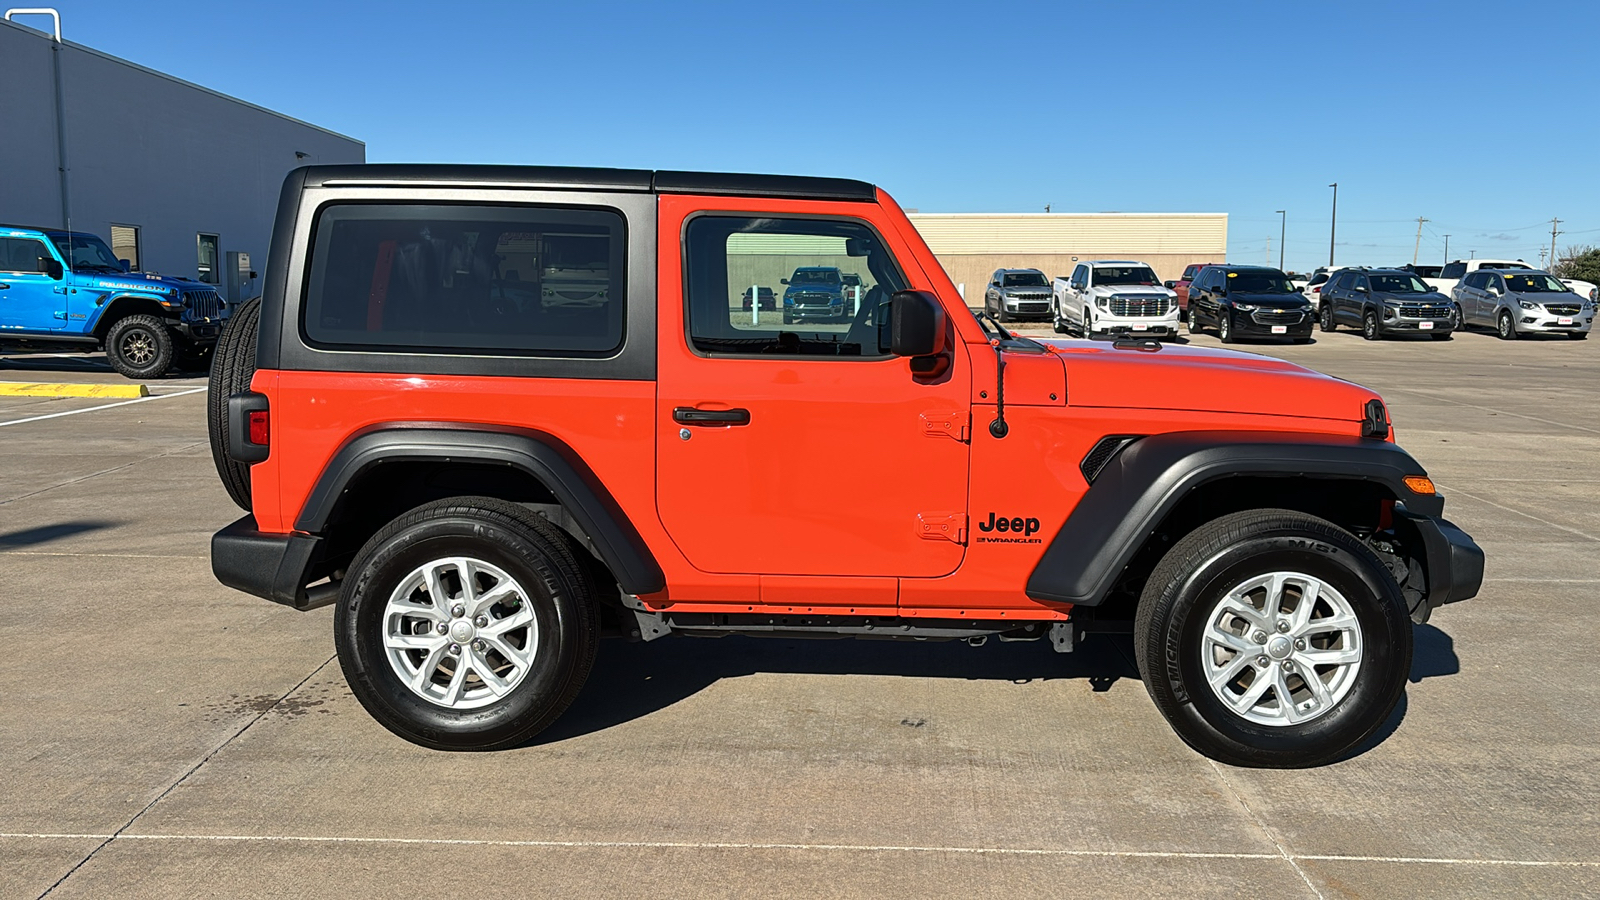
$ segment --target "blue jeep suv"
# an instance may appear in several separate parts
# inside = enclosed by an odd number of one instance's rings
[[[111,366],[129,378],[155,378],[169,370],[176,357],[195,359],[205,354],[216,341],[226,310],[214,286],[196,281],[147,273],[132,273],[97,235],[53,229],[0,225],[0,341],[25,341],[31,344],[88,344],[104,348]]]

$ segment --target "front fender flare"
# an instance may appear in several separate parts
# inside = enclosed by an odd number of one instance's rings
[[[1025,592],[1033,599],[1091,606],[1103,604],[1118,577],[1154,530],[1192,489],[1219,478],[1238,475],[1324,478],[1371,481],[1382,485],[1412,513],[1435,518],[1442,513],[1443,497],[1417,495],[1404,485],[1404,477],[1427,473],[1408,453],[1392,443],[1354,437],[1282,432],[1175,432],[1146,437],[1131,444],[1102,468],[1032,571]]]

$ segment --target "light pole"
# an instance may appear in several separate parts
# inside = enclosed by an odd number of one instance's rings
[[[1444,264],[1448,265],[1450,261],[1448,250],[1448,242],[1451,235],[1445,233],[1444,238]]]
[[[1334,264],[1334,254],[1336,227],[1337,205],[1337,192],[1338,184],[1336,182],[1329,185],[1333,190],[1332,213],[1330,221],[1330,243],[1329,266],[1330,270]]]
[[[1280,240],[1280,272],[1283,268],[1284,262],[1284,238],[1286,235],[1286,210],[1278,210],[1277,213],[1281,215]]]

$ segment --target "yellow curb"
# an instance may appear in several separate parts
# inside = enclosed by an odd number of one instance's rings
[[[34,383],[0,382],[0,396],[27,397],[132,398],[149,397],[148,387],[143,384],[129,384],[115,385],[72,383]]]

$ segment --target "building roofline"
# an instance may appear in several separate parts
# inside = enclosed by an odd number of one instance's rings
[[[364,141],[224,93],[75,42],[62,40],[63,45],[171,82],[203,92],[224,100],[241,105],[286,121],[318,131],[366,147]],[[51,34],[15,22],[0,20],[0,25],[16,29],[47,42],[54,42]]]

